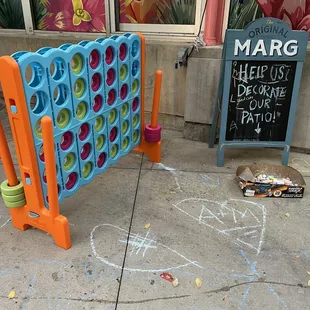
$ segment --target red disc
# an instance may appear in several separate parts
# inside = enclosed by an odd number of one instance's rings
[[[107,77],[106,82],[108,86],[110,86],[114,83],[115,79],[115,73],[114,69],[110,68],[107,72]]]
[[[61,138],[60,145],[61,149],[64,150],[68,150],[71,145],[73,140],[73,136],[71,132],[65,132]]]
[[[113,142],[114,142],[117,136],[117,129],[115,126],[110,132],[110,141]]]
[[[93,107],[94,112],[97,112],[95,113],[99,112],[102,107],[102,97],[99,95],[98,95],[94,98]]]
[[[113,105],[116,99],[116,91],[113,89],[111,89],[108,94],[108,104],[109,106]]]
[[[108,47],[106,50],[105,56],[105,60],[108,65],[110,65],[113,61],[114,54],[113,49],[112,47]]]
[[[81,159],[83,160],[87,159],[91,151],[91,145],[88,143],[87,143],[82,147],[81,151],[80,156],[81,154]]]
[[[91,87],[93,91],[97,91],[98,90],[100,86],[101,80],[99,73],[95,73],[92,77]]]
[[[77,181],[77,173],[73,172],[71,173],[70,173],[67,179],[65,186],[67,190],[69,190],[73,188]]]
[[[101,153],[98,158],[97,165],[100,169],[104,164],[106,160],[106,155],[105,153]]]
[[[128,87],[125,83],[124,85],[122,85],[120,92],[120,96],[123,101],[127,96],[128,91]]]
[[[124,60],[126,57],[127,51],[127,47],[125,43],[123,43],[120,45],[119,56],[120,60],[123,61],[124,61]]]
[[[79,131],[79,135],[78,135],[80,140],[82,141],[86,139],[89,133],[89,125],[87,123],[83,123],[85,124],[82,124]]]
[[[134,98],[132,105],[132,109],[134,113],[138,108],[139,106],[139,100],[136,96],[136,98]]]
[[[90,54],[89,62],[92,69],[96,69],[99,64],[100,58],[99,54],[97,50],[93,50]]]

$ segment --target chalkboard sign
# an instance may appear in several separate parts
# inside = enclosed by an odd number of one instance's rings
[[[256,61],[234,61],[232,67],[228,113],[226,136],[227,141],[239,140],[268,141],[285,141],[288,121],[291,103],[292,91],[294,84],[296,66],[296,62],[284,62],[272,61],[263,63]]]
[[[229,147],[284,147],[282,163],[287,166],[297,101],[303,63],[305,58],[308,40],[308,33],[303,31],[292,31],[287,23],[273,18],[262,18],[251,23],[243,30],[227,30],[223,50],[223,56],[217,102],[211,131],[210,148],[214,145],[219,113],[221,109],[220,135],[218,157],[218,166],[224,166],[224,148]]]

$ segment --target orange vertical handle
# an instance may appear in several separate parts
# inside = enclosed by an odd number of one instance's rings
[[[5,173],[8,181],[8,185],[11,186],[15,186],[19,184],[11,155],[5,135],[3,127],[1,121],[0,123],[0,145],[1,149],[0,150],[0,154],[3,164]]]
[[[158,117],[160,101],[160,96],[162,81],[162,71],[158,70],[157,70],[155,74],[155,81],[153,98],[153,102],[151,120],[151,128],[156,128],[158,123]]]
[[[51,214],[53,218],[57,217],[59,214],[58,190],[57,181],[56,170],[55,151],[54,147],[53,126],[52,120],[49,116],[44,116],[41,121],[43,142],[43,148],[46,167],[46,173],[47,185],[49,204],[50,208],[49,209]]]

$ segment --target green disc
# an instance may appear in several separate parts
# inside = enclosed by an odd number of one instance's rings
[[[2,194],[6,195],[7,196],[14,196],[18,195],[22,193],[24,193],[23,183],[21,182],[17,185],[12,187],[8,185],[8,181],[6,180],[1,183],[1,190]]]
[[[137,113],[133,118],[133,127],[136,127],[138,124],[139,120],[139,116]]]
[[[122,145],[122,149],[125,150],[128,148],[129,144],[129,138],[127,137],[123,140]]]
[[[139,132],[140,131],[136,130],[133,135],[133,142],[136,143],[138,141],[139,137]]]
[[[111,149],[110,154],[110,156],[112,159],[115,158],[118,152],[118,148],[117,144],[114,144]]]
[[[129,125],[128,121],[127,120],[123,122],[122,127],[122,134],[124,134],[128,131]]]
[[[78,120],[82,120],[85,117],[87,110],[86,104],[84,102],[80,102],[77,107],[76,110],[76,116]]]
[[[2,197],[5,202],[17,202],[21,200],[24,200],[25,198],[25,196],[24,191],[23,193],[16,195],[12,196],[8,196],[2,193]]]
[[[57,125],[60,129],[64,129],[68,124],[70,120],[70,114],[68,110],[67,109],[63,109],[58,113],[57,120]]]
[[[104,145],[105,139],[104,135],[99,135],[96,140],[96,147],[97,151],[100,151],[102,149],[103,145]]]
[[[114,123],[116,119],[117,113],[115,109],[114,109],[110,111],[109,116],[109,123],[112,124]]]
[[[73,91],[76,98],[80,98],[84,93],[85,88],[85,84],[84,80],[80,79],[77,79],[74,85]]]
[[[75,161],[75,157],[74,153],[71,152],[65,156],[63,163],[63,169],[66,171],[70,170],[73,166]]]
[[[95,121],[95,123],[94,127],[96,132],[98,132],[103,128],[104,124],[104,120],[102,116],[98,116]]]
[[[34,131],[35,129],[35,135],[39,138],[41,139],[42,137],[42,131],[41,122],[41,118],[36,122],[35,126]]]
[[[76,74],[79,74],[81,72],[83,65],[83,59],[81,55],[79,54],[75,54],[72,58],[71,63],[71,67],[72,71]]]
[[[124,64],[123,64],[120,69],[120,77],[121,81],[125,80],[125,79],[127,76],[127,66]]]
[[[92,164],[93,163],[89,162],[85,164],[82,170],[82,176],[83,178],[87,178],[90,174],[92,170]]]
[[[127,116],[129,109],[128,103],[126,103],[122,105],[121,112],[121,117],[124,118]]]
[[[6,207],[10,208],[14,208],[23,207],[26,205],[26,200],[24,199],[16,202],[5,202]]]
[[[139,84],[138,80],[134,80],[132,84],[132,93],[134,94],[138,91],[139,85]]]

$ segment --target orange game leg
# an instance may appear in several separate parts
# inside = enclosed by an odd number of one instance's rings
[[[52,219],[50,225],[50,233],[54,239],[56,244],[57,245],[66,249],[71,247],[71,242],[70,238],[69,225],[67,218],[59,214],[58,189],[56,171],[56,165],[54,144],[53,131],[53,125],[52,120],[49,116],[44,116],[41,121],[42,127],[43,146],[46,168],[46,175],[48,192],[49,204],[49,212]]]
[[[145,37],[139,33],[141,40],[141,141],[139,146],[134,150],[145,153],[149,156],[149,161],[160,163],[161,159],[161,128],[158,124],[158,116],[160,100],[160,96],[162,77],[162,72],[158,70],[155,75],[155,83],[154,90],[152,111],[151,120],[151,124],[145,125],[145,118],[144,114],[145,110]],[[151,140],[145,135],[151,131],[153,136],[157,137],[153,139],[157,142],[150,142]]]
[[[56,167],[52,129],[49,119],[42,122],[44,139],[44,148],[45,154],[48,185],[48,192],[51,209],[47,211],[44,202],[36,156],[25,96],[19,68],[17,63],[11,56],[0,57],[0,80],[4,96],[19,165],[20,173],[20,177],[23,183],[24,191],[26,199],[26,206],[15,208],[10,208],[10,212],[13,226],[19,229],[24,230],[31,226],[47,232],[54,238],[56,244],[65,249],[71,248],[71,244],[68,221],[65,217],[59,214],[56,173],[54,168]],[[0,126],[0,153],[9,185],[15,186],[18,182],[9,150],[2,128]]]

